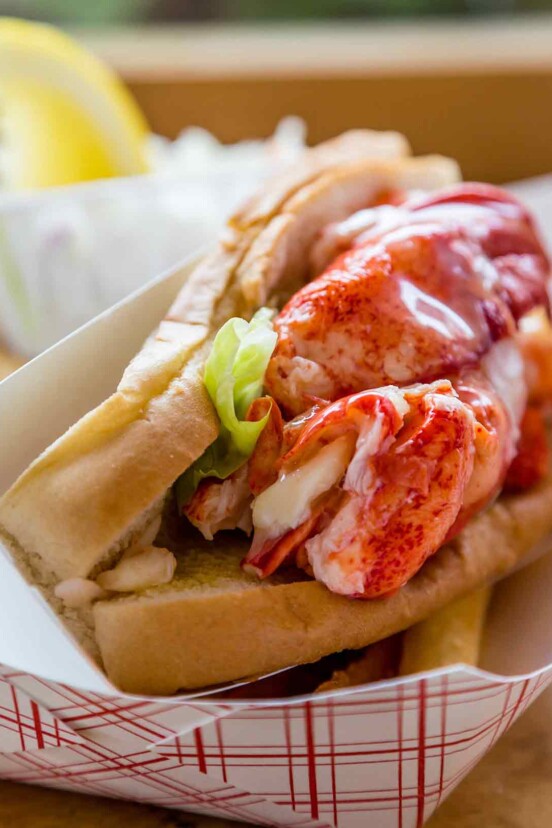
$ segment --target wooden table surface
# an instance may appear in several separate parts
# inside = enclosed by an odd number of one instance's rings
[[[536,702],[460,785],[428,823],[429,828],[549,828],[552,824],[552,687]],[[126,824],[135,828],[230,828],[239,823],[200,818],[190,814],[130,803],[59,792],[0,782],[0,828],[80,828],[112,828]]]

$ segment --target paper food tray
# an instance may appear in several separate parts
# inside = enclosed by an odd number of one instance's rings
[[[3,549],[0,566],[0,778],[133,800],[271,826],[339,826],[343,828],[407,828],[419,826],[552,679],[552,656],[552,555],[542,558],[497,588],[484,647],[483,669],[457,667],[322,695],[275,701],[229,701],[194,695],[165,698],[148,698],[121,694],[77,647],[39,595],[24,582]],[[0,385],[1,493],[45,446],[114,389],[124,367],[171,302],[189,268],[189,264],[149,285],[42,355]]]

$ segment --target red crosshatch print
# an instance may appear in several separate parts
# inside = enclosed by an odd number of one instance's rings
[[[409,681],[276,706],[196,701],[183,703],[108,697],[87,693],[4,668],[0,672],[0,778],[146,802],[263,825],[299,828],[417,828],[550,680],[549,670],[532,679],[500,681],[464,672]]]
[[[419,687],[420,691],[419,701],[418,718],[419,725],[418,730],[418,762],[417,793],[417,828],[423,827],[424,817],[424,808],[426,787],[425,786],[426,737],[426,680],[421,678]]]
[[[22,751],[41,750],[78,743],[83,740],[72,729],[66,726],[50,712],[46,710],[20,690],[0,677],[0,753],[8,753]]]

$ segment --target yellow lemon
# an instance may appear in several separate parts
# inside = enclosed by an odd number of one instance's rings
[[[0,189],[12,190],[63,185],[87,180],[146,172],[145,141],[148,130],[146,121],[134,100],[113,72],[66,35],[52,27],[9,18],[0,18]]]

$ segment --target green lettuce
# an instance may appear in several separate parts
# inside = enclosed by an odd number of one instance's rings
[[[219,436],[179,479],[176,484],[176,493],[179,509],[189,501],[202,479],[208,477],[224,479],[234,472],[249,458],[268,419],[269,413],[262,420],[251,422],[244,419],[252,401],[262,395],[264,378],[268,363],[276,344],[277,336],[271,321],[274,312],[267,308],[261,308],[249,322],[239,318],[231,318],[218,332],[205,366],[204,383],[221,422]]]

